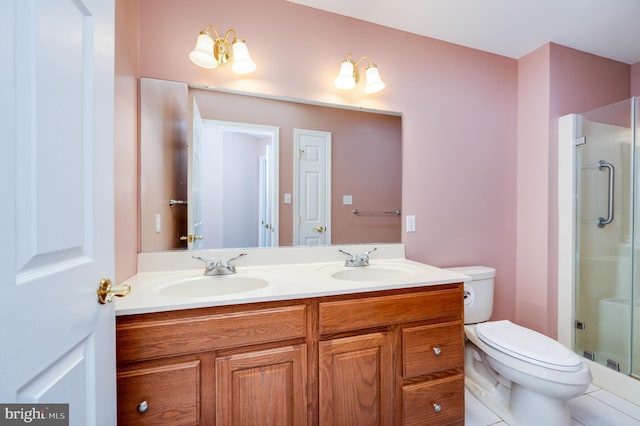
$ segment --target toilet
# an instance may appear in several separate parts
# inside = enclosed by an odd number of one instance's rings
[[[464,284],[465,351],[464,358],[465,386],[476,398],[510,425],[571,425],[567,404],[568,400],[584,393],[592,379],[588,366],[583,359],[555,340],[539,333],[506,320],[488,321],[492,313],[495,269],[481,266],[447,268],[472,278]]]

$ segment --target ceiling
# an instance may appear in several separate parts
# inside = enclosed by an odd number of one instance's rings
[[[396,0],[392,2],[388,0],[288,0],[295,3],[429,37],[517,59],[545,44],[551,42],[629,64],[640,62],[640,0]]]

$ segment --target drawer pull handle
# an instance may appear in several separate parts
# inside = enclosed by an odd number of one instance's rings
[[[443,410],[442,409],[441,405],[434,402],[433,405],[434,411],[435,413],[439,413]]]
[[[433,347],[432,349],[435,355],[438,356],[440,355],[442,351],[440,347]]]
[[[147,402],[146,400],[141,402],[140,402],[137,407],[137,411],[141,413],[143,413],[147,411],[149,407]]]

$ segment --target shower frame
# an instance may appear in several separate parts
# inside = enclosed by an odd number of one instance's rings
[[[582,129],[583,115],[572,114],[559,118],[558,125],[558,299],[558,340],[573,351],[576,346],[576,281],[578,277],[577,268],[577,242],[579,238],[576,222],[576,212],[578,208],[577,189],[580,185],[576,171],[577,164],[576,151],[584,135]],[[633,211],[631,229],[631,247],[640,246],[640,196],[640,161],[636,160],[636,156],[640,155],[640,150],[636,149],[638,143],[638,98],[632,98],[624,102],[629,102],[631,111],[630,142],[632,159],[630,180],[633,186],[631,201]],[[608,389],[615,389],[618,394],[636,403],[640,403],[640,381],[627,375],[616,372],[600,363],[588,361],[594,378],[594,382]],[[630,301],[639,298],[637,279],[640,268],[640,251],[637,247],[632,252],[629,281]],[[629,351],[629,372],[634,372],[637,379],[640,375],[640,364],[632,365],[632,355]],[[630,317],[629,349],[633,344],[633,323]],[[640,360],[640,354],[635,354],[636,360]],[[609,205],[611,214],[614,206]],[[633,292],[634,285],[636,291],[635,298]],[[634,330],[637,335],[640,330]]]

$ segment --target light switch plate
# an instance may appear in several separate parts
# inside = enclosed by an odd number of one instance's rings
[[[416,216],[414,215],[407,215],[406,218],[406,232],[416,232]]]
[[[292,200],[292,196],[291,193],[284,193],[284,204],[291,204]]]
[[[343,195],[343,205],[352,205],[353,203],[353,199],[352,195]]]

